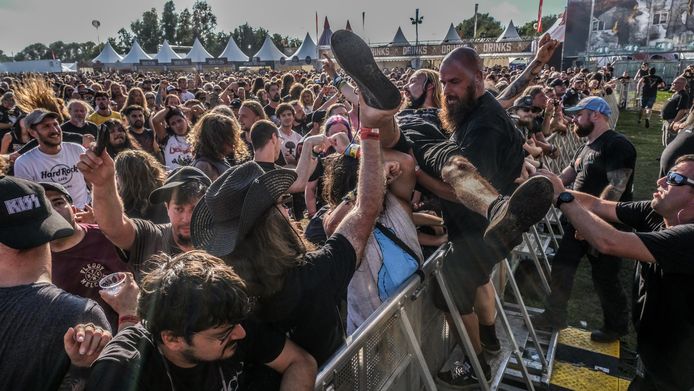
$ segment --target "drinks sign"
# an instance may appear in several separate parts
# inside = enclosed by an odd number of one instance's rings
[[[374,57],[401,57],[422,56],[426,55],[431,56],[444,56],[459,47],[467,46],[473,48],[480,54],[491,54],[496,53],[500,54],[525,53],[531,52],[531,47],[532,41],[514,41],[512,42],[472,42],[464,44],[421,45],[417,46],[394,46],[372,47],[371,50]]]

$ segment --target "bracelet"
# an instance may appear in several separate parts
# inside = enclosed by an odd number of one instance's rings
[[[132,315],[122,315],[124,316],[119,316],[118,322],[119,326],[123,323],[137,323],[141,320],[140,319],[138,316]]]
[[[358,144],[352,143],[347,146],[347,147],[343,153],[345,156],[350,157],[357,159],[360,157],[360,145]]]
[[[380,134],[378,129],[368,128],[362,127],[359,131],[359,135],[361,140],[380,140]]]
[[[311,155],[313,159],[315,159],[319,158],[321,154],[320,152],[315,152],[312,147],[311,150]]]

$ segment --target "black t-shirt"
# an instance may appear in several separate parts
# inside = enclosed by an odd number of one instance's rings
[[[694,246],[694,224],[684,224],[668,228],[664,226],[662,217],[655,212],[648,201],[624,203],[617,204],[616,213],[620,221],[636,230],[636,234],[655,259],[655,263],[639,262],[637,269],[638,284],[634,290],[635,296],[632,311],[635,326],[637,330],[637,349],[648,373],[660,390],[688,390],[694,387],[694,372],[691,367],[694,360]]]
[[[619,169],[629,169],[634,170],[636,159],[636,150],[626,137],[612,130],[608,130],[590,144],[583,145],[576,153],[570,164],[577,174],[573,186],[574,190],[590,194],[599,197],[608,184],[607,173]],[[625,190],[619,201],[631,201],[632,195],[633,171]]]
[[[664,82],[660,76],[656,75],[648,75],[643,78],[642,96],[647,97],[652,97],[657,95],[657,90],[659,85]]]
[[[578,104],[578,103],[582,98],[581,92],[573,88],[568,88],[562,97],[562,103],[565,108],[572,107]]]
[[[280,330],[287,333],[289,338],[312,355],[321,367],[342,344],[344,339],[344,331],[338,310],[339,303],[345,298],[348,285],[354,273],[356,265],[356,253],[350,242],[343,235],[335,234],[329,238],[324,246],[316,251],[306,254],[304,264],[295,268],[288,273],[281,291],[268,299],[260,301],[260,307],[256,315],[262,320],[273,324]]]
[[[128,133],[133,136],[139,144],[143,150],[153,155],[155,154],[154,144],[155,138],[154,133],[152,129],[144,128],[142,132],[140,133],[135,132],[132,128],[128,128]]]
[[[201,363],[192,368],[179,368],[161,355],[150,332],[140,324],[124,329],[109,342],[93,365],[86,390],[173,390],[180,391],[185,390],[208,391],[228,390],[233,391],[247,389],[251,380],[245,374],[245,367],[250,364],[265,364],[274,361],[284,349],[285,337],[280,333],[269,329],[258,323],[249,320],[242,323],[247,336],[238,343],[237,350],[231,358],[219,361]]]
[[[162,253],[173,256],[183,252],[174,241],[172,227],[172,223],[160,224],[155,224],[151,221],[134,218],[133,220],[135,231],[135,239],[130,249],[122,249],[128,252],[128,261],[138,282],[140,278],[142,266],[152,255]]]
[[[682,90],[674,93],[666,103],[662,111],[662,118],[669,121],[675,118],[677,114],[680,110],[687,110],[690,106],[690,102],[689,95],[686,90]]]
[[[273,107],[269,104],[264,107],[264,111],[268,119],[277,124],[279,123],[278,119],[276,115],[276,108]]]
[[[98,133],[98,127],[93,123],[85,120],[85,125],[82,127],[78,127],[68,121],[60,125],[62,132],[69,132],[79,134],[81,135],[90,134],[96,138]]]
[[[676,159],[686,154],[694,154],[694,133],[693,129],[686,129],[684,130],[680,130],[675,138],[666,146],[661,155],[660,162],[660,173],[659,177],[664,177],[675,164]]]
[[[16,106],[12,109],[8,109],[1,105],[0,106],[0,123],[10,124],[14,126],[22,113]],[[6,133],[12,130],[12,127],[5,129],[0,129],[0,138]]]

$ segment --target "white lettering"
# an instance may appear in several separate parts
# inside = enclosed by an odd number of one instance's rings
[[[4,201],[8,214],[14,214],[23,212],[40,207],[40,203],[38,198],[35,193],[30,195],[28,195]]]

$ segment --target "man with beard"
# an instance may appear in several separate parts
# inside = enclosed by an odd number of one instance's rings
[[[142,149],[151,154],[157,156],[154,140],[154,133],[151,129],[145,128],[145,122],[144,109],[138,105],[130,105],[124,110],[124,114],[126,117],[129,125],[128,130],[128,134],[134,138]]]
[[[441,86],[438,72],[427,69],[421,69],[414,72],[410,77],[403,89],[407,103],[406,108],[399,113],[398,116],[415,115],[432,124],[441,130],[441,125],[438,114],[441,107]]]
[[[89,109],[88,105],[85,101],[79,100],[72,100],[66,105],[70,116],[70,120],[60,125],[63,132],[69,132],[79,134],[84,136],[88,134],[96,138],[98,130],[98,127],[93,123],[86,120]]]
[[[599,97],[591,97],[581,100],[575,107],[564,110],[572,116],[576,134],[587,139],[586,144],[576,152],[569,166],[564,169],[559,177],[565,186],[572,184],[574,190],[592,195],[608,201],[631,201],[632,193],[633,173],[636,160],[636,152],[630,141],[622,135],[609,128],[608,119],[611,113],[611,109],[605,100]],[[551,293],[547,300],[547,310],[536,318],[536,326],[542,328],[560,329],[566,327],[567,305],[571,293],[575,273],[583,256],[587,255],[591,264],[593,281],[603,310],[604,322],[603,327],[591,333],[591,339],[598,342],[609,342],[617,340],[628,331],[626,297],[618,276],[622,259],[612,255],[602,254],[582,240],[577,239],[576,235],[583,236],[585,232],[579,232],[570,224],[566,224],[561,242],[553,261],[551,275]]]
[[[313,390],[317,368],[315,360],[281,333],[247,318],[250,306],[244,281],[220,259],[201,251],[193,251],[171,258],[164,256],[156,257],[151,269],[142,280],[137,310],[142,321],[121,331],[106,347],[93,366],[86,389],[101,390],[248,390],[263,380],[252,376],[252,368],[266,366],[282,375],[282,390]]]
[[[99,126],[108,120],[113,119],[122,120],[122,117],[120,113],[111,109],[110,104],[110,99],[107,93],[102,91],[95,92],[95,97],[94,99],[96,107],[96,111],[89,116],[87,120]]]
[[[195,95],[189,91],[188,90],[188,79],[185,77],[180,77],[177,81],[178,85],[178,89],[180,90],[179,96],[180,96],[182,102],[184,103],[187,101],[195,98]]]
[[[110,120],[101,125],[108,129],[109,138],[105,149],[112,159],[115,159],[118,154],[119,153],[126,150],[141,149],[136,140],[129,134],[121,121],[114,120]]]
[[[278,82],[274,81],[270,82],[266,88],[267,94],[268,92],[269,104],[264,107],[264,111],[267,117],[272,121],[279,126],[280,122],[279,118],[276,114],[276,110],[280,103],[281,99],[280,92],[280,88]]]
[[[131,219],[124,214],[122,202],[117,191],[114,162],[105,150],[100,157],[90,150],[80,156],[80,161],[77,165],[87,181],[91,183],[93,196],[93,214],[101,230],[113,244],[127,252],[129,263],[137,278],[143,262],[147,261],[151,255],[161,252],[172,255],[193,249],[190,236],[190,222],[193,209],[205,192],[211,181],[203,172],[193,167],[183,167],[173,171],[160,188],[154,190],[149,197],[151,205],[165,203],[170,223],[162,224],[155,224],[147,220]]]
[[[285,168],[295,168],[297,161],[296,154],[298,145],[302,138],[300,134],[293,130],[294,120],[294,109],[289,103],[283,103],[278,106],[276,112],[280,120],[279,135],[282,142],[281,147],[282,153],[286,162]]]
[[[82,210],[89,202],[90,198],[84,178],[77,170],[76,165],[80,156],[85,150],[82,146],[74,143],[63,142],[63,135],[58,121],[61,117],[56,113],[41,109],[36,109],[26,117],[25,122],[31,136],[37,140],[38,146],[20,156],[15,162],[14,169],[15,176],[37,182],[56,182],[64,185],[70,193],[75,205]]]
[[[414,155],[421,169],[415,171],[419,182],[428,188],[433,182],[434,192],[442,198],[443,214],[453,248],[442,266],[455,304],[460,312],[485,378],[491,379],[491,370],[483,354],[483,349],[493,353],[501,350],[495,331],[494,291],[489,279],[493,267],[522,240],[522,233],[544,216],[551,203],[551,185],[546,178],[537,177],[525,183],[509,198],[500,197],[498,191],[505,195],[514,192],[514,181],[520,174],[523,163],[522,137],[500,104],[484,87],[482,60],[472,48],[457,48],[444,58],[439,72],[443,93],[444,103],[440,116],[443,127],[451,133],[450,141],[433,125],[414,116],[401,117],[398,124],[385,114],[383,120],[365,125],[380,128],[382,146]],[[386,110],[400,105],[400,92],[379,70],[367,45],[352,33],[341,30],[332,35],[332,51],[344,70],[354,79],[362,92],[368,91],[362,113],[378,108]],[[540,42],[540,47],[534,61],[501,98],[514,97],[551,56],[558,43],[545,35]],[[458,387],[477,384],[469,356],[449,371],[439,373],[439,381],[451,386]],[[441,310],[448,311],[443,298],[438,296],[436,303]],[[441,186],[441,178],[450,185]],[[512,219],[516,224],[508,224]]]
[[[251,140],[250,132],[253,125],[258,121],[267,119],[266,115],[261,104],[254,100],[248,100],[243,102],[238,111],[238,120],[242,132],[240,136],[241,138],[246,144],[252,156],[254,151]]]
[[[307,116],[305,111],[303,107],[297,99],[292,101],[288,102],[294,109],[294,118],[293,129],[303,136],[311,129],[311,124],[310,120]]]

